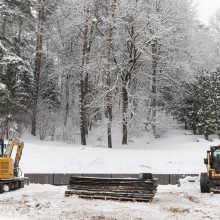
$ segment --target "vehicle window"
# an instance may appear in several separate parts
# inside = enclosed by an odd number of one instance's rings
[[[214,151],[213,154],[213,166],[217,168],[218,167],[220,166],[220,149],[218,149]]]
[[[215,160],[220,158],[220,149],[218,149],[214,151],[213,154],[213,159]]]

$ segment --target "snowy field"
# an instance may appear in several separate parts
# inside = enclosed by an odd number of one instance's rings
[[[210,142],[202,141],[201,136],[189,135],[185,135],[185,130],[174,130],[173,132],[160,139],[150,141],[150,144],[144,137],[131,139],[127,147],[123,146],[115,146],[112,150],[104,147],[90,146],[85,147],[78,145],[68,144],[62,143],[36,140],[25,138],[24,139],[25,146],[21,162],[21,168],[24,173],[138,173],[142,172],[163,173],[199,173],[206,170],[202,160],[206,155],[206,151],[214,142]],[[201,142],[197,142],[198,137]],[[217,140],[216,144],[220,143]]]
[[[200,194],[198,178],[197,177],[196,182],[191,183],[186,180],[184,180],[180,187],[168,185],[166,186],[159,186],[158,191],[152,203],[141,203],[127,202],[79,199],[75,197],[64,197],[64,192],[66,188],[65,186],[60,187],[48,185],[36,185],[32,184],[18,191],[2,194],[0,198],[0,219],[4,220],[84,220],[166,220],[220,220],[220,211],[219,207],[220,195],[212,194]]]
[[[65,198],[64,193],[67,186],[59,186],[32,184],[20,190],[2,194],[0,197],[0,220],[84,220],[88,219],[93,220],[146,220],[150,219],[155,220],[220,220],[220,211],[219,207],[220,195],[212,194],[201,194],[199,187],[199,177],[194,177],[196,182],[189,182],[187,179],[183,180],[180,187],[176,185],[159,186],[156,195],[151,203],[141,203],[97,200],[86,200],[75,197]],[[119,146],[113,149],[109,149],[102,147],[93,146],[85,147],[70,144],[47,142],[24,138],[25,146],[21,163],[22,170],[26,173],[137,173],[141,172],[164,173],[199,173],[206,170],[202,160],[206,156],[206,151],[213,142],[204,141],[201,137],[193,135],[185,135],[185,130],[175,130],[167,136],[157,140],[151,140],[149,144],[144,138],[137,138],[132,139],[127,147]],[[201,142],[196,142],[198,138]]]

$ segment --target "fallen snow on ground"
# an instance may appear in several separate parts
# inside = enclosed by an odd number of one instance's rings
[[[181,181],[181,186],[158,186],[158,192],[151,203],[141,203],[80,199],[75,196],[67,198],[63,195],[67,186],[59,186],[33,184],[17,191],[1,194],[0,199],[0,220],[90,220],[142,220],[146,219],[159,220],[196,220],[200,219],[213,220],[219,220],[220,212],[219,205],[220,195],[200,193],[198,177],[194,177],[196,182],[189,182],[187,178]],[[112,149],[101,147],[89,146],[85,147],[78,145],[41,141],[30,139],[24,139],[25,145],[21,162],[21,167],[24,173],[116,173],[138,173],[142,172],[163,173],[199,173],[205,170],[203,160],[210,145],[217,144],[218,140],[214,143],[203,141],[202,136],[186,135],[184,130],[175,130],[166,137],[148,142],[144,137],[140,138],[133,138],[127,147],[123,146],[116,146]]]
[[[180,187],[168,185],[166,186],[159,186],[158,191],[152,203],[124,202],[115,201],[89,200],[80,199],[74,196],[66,198],[64,194],[66,187],[64,186],[61,187],[48,185],[32,184],[20,190],[2,194],[0,198],[0,219],[3,220],[72,220],[146,220],[150,219],[155,220],[196,220],[200,219],[213,220],[219,220],[220,212],[219,205],[220,195],[212,194],[201,194],[199,190],[199,185],[198,178],[195,178],[196,182],[190,182],[186,179],[182,182]]]
[[[128,146],[120,146],[115,145],[113,149],[103,148],[105,147],[85,146],[54,142],[24,139],[25,145],[21,162],[21,168],[24,173],[138,173],[142,172],[163,173],[199,173],[206,170],[202,160],[206,155],[206,150],[214,143],[205,141],[201,142],[197,142],[198,138],[204,140],[201,136],[191,135],[186,135],[184,130],[174,130],[173,132],[160,139],[152,140],[150,144],[144,137],[134,138],[130,141]]]

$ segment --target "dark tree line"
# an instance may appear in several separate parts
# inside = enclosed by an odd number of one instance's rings
[[[185,93],[184,97],[177,103],[177,107],[175,111],[180,121],[184,121],[186,129],[192,129],[195,134],[203,134],[206,140],[208,140],[209,135],[217,134],[220,138],[220,108],[219,110],[220,102],[220,68],[213,72],[209,72],[205,70],[198,73],[197,77],[192,83],[183,85],[182,88]]]

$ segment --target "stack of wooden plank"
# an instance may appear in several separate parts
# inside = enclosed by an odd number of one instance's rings
[[[105,199],[105,200],[109,199],[127,201],[135,201],[150,202],[153,198],[157,190],[157,184],[156,179],[153,179],[151,174],[150,176],[152,178],[106,178],[84,177],[70,177],[70,179],[67,191],[65,192],[65,196],[77,195],[81,198],[100,199]]]

